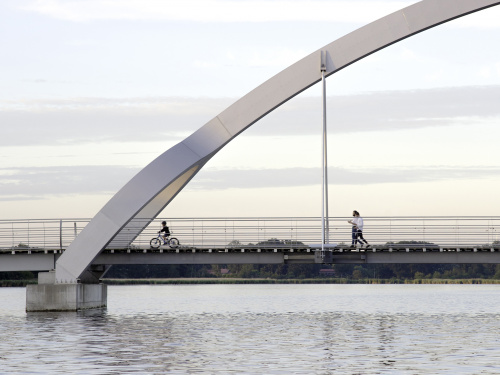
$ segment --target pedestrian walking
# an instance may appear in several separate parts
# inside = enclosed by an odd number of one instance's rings
[[[362,245],[365,244],[367,249],[371,245],[364,239],[363,234],[363,230],[364,222],[358,211],[354,210],[352,214],[354,218],[352,220],[348,220],[348,221],[352,226],[352,241],[351,248],[355,248],[358,242]]]

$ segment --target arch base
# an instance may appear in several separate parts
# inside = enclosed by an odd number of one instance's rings
[[[77,311],[86,309],[107,308],[107,285],[103,284],[89,284],[77,283],[55,284],[55,271],[48,271],[50,272],[39,273],[39,285],[27,285],[26,292],[26,312],[59,311]]]

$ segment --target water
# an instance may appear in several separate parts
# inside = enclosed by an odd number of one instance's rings
[[[108,290],[108,309],[75,313],[25,313],[25,288],[0,288],[0,374],[325,374],[500,374],[500,286],[494,285],[186,285],[180,286],[110,286]]]

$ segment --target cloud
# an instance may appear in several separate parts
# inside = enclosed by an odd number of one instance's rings
[[[180,141],[206,123],[236,100],[225,98],[214,99],[204,98],[152,98],[100,99],[96,98],[59,101],[29,101],[0,103],[0,146],[78,144],[94,142],[118,142],[157,141],[161,139]],[[386,130],[398,130],[471,123],[500,116],[500,86],[466,87],[405,91],[375,92],[357,95],[328,97],[328,111],[329,131],[335,133],[345,133]],[[317,127],[310,125],[322,122],[321,98],[301,96],[293,99],[255,124],[253,135],[272,136],[317,134]]]
[[[328,167],[329,185],[364,185],[388,183],[405,183],[484,178],[500,175],[500,167],[478,167],[456,168],[436,166],[436,167],[375,168],[365,169],[349,169],[334,167]],[[321,168],[285,168],[283,169],[246,170],[213,170],[201,171],[195,179],[187,189],[204,190],[227,188],[254,188],[308,186],[321,184]]]
[[[55,167],[21,168],[0,168],[0,200],[10,200],[43,199],[48,196],[72,195],[81,194],[90,194],[115,193],[129,180],[138,172],[138,168],[131,168],[120,166],[84,166],[64,167],[59,166]]]
[[[36,0],[24,5],[23,9],[55,18],[77,22],[85,22],[97,20],[157,20],[230,23],[237,22],[314,21],[366,23],[398,10],[413,3],[413,1],[365,1],[289,0],[285,1],[243,0],[234,1],[226,0],[172,0],[168,1],[158,0],[110,0],[106,1],[96,0],[77,1],[59,0]]]
[[[157,141],[163,139],[180,141],[207,122],[226,106],[230,104],[232,100],[222,99],[152,98],[139,99],[135,98],[119,99],[108,99],[104,98],[94,99],[81,98],[69,100],[11,101],[0,103],[0,145],[4,146],[78,144],[115,141],[116,142]]]
[[[347,133],[373,131],[402,130],[438,126],[446,126],[460,124],[473,124],[479,120],[500,117],[500,108],[497,104],[500,100],[500,86],[486,86],[482,87],[462,87],[404,91],[394,91],[374,92],[356,95],[338,96],[330,96],[327,100],[327,117],[329,124],[329,132],[336,133]],[[260,135],[282,134],[316,134],[318,127],[310,125],[321,123],[322,108],[320,98],[308,97],[303,97],[292,100],[260,121],[258,127]]]
[[[140,170],[121,166],[77,166],[75,167],[53,167],[0,169],[0,200],[7,201],[45,199],[50,196],[62,196],[84,194],[114,194]],[[224,190],[233,188],[238,189],[309,186],[321,184],[321,169],[315,168],[253,169],[246,170],[236,169],[215,170],[211,169],[202,170],[185,189],[188,191]],[[454,168],[442,166],[423,167],[352,169],[329,167],[329,184],[334,185],[364,185],[390,183],[430,182],[434,181],[489,178],[500,174],[500,167],[478,167]]]
[[[85,22],[103,20],[123,20],[213,22],[222,23],[245,22],[279,22],[288,21],[295,22],[299,21],[312,22],[335,22],[365,24],[413,4],[415,1],[376,0],[338,1],[316,0],[277,0],[273,1],[255,0],[171,0],[167,1],[161,0],[88,0],[84,1],[68,0],[33,0],[19,7],[23,10],[34,12],[53,18],[76,22]],[[453,27],[464,28],[496,28],[500,27],[498,20],[500,16],[500,7],[494,7],[486,12],[482,11],[459,19],[451,23]]]

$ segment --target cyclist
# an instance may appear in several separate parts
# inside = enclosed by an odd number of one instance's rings
[[[158,231],[158,236],[154,238],[152,238],[150,242],[151,248],[155,249],[159,249],[162,245],[167,245],[171,248],[175,248],[179,247],[179,241],[177,238],[171,237],[171,233],[168,226],[166,225],[166,221],[162,221],[162,229]],[[163,239],[163,244],[162,242]]]
[[[165,243],[170,235],[170,232],[168,226],[166,225],[166,221],[162,221],[162,229],[157,233],[161,233],[164,232],[163,237]]]

